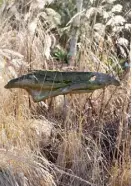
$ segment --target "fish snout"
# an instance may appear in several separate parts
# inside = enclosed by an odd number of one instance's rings
[[[7,83],[4,87],[4,88],[8,89],[8,85]]]
[[[8,89],[12,88],[16,88],[19,87],[19,83],[18,78],[14,79],[13,79],[8,82],[4,87],[4,88]]]
[[[8,89],[11,88],[9,81],[4,87],[4,88]]]

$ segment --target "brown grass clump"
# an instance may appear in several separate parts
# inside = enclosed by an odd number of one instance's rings
[[[29,149],[21,150],[15,149],[6,150],[3,148],[4,149],[0,149],[0,174],[0,184],[4,186],[24,185],[28,186],[29,185],[35,185],[46,186],[55,185],[52,175],[49,172],[48,168],[46,168],[50,166],[47,161],[43,158],[43,160],[40,160],[44,163],[38,163],[37,157],[34,156],[32,152],[31,154],[28,150]]]

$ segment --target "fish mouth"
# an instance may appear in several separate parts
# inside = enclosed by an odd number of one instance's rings
[[[8,82],[4,87],[4,88],[8,89],[12,88],[16,88],[19,87],[18,78],[14,79],[13,79]]]
[[[3,87],[7,89],[14,88],[24,88],[28,83],[29,85],[29,81],[27,81],[27,78],[26,80],[24,76],[21,77],[19,77],[11,80]]]
[[[4,88],[9,89],[10,87],[8,82],[4,87]]]

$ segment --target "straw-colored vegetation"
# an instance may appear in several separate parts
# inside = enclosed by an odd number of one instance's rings
[[[125,51],[123,46],[119,44],[118,47],[123,49],[116,51],[117,47],[113,42],[120,39],[119,30],[125,35],[121,36],[124,38],[127,31],[130,35],[129,10],[129,2],[125,1],[124,7],[123,2],[117,7],[115,15],[111,15],[111,9],[118,3],[114,1],[102,3],[93,1],[94,6],[86,1],[83,1],[83,7],[87,9],[81,12],[81,23],[78,37],[76,61],[74,65],[67,64],[68,58],[69,42],[72,22],[72,18],[76,13],[75,2],[58,0],[54,2],[51,0],[40,1],[20,0],[12,0],[8,1],[2,1],[0,9],[0,186],[104,186],[130,186],[130,89],[129,56],[130,38],[126,38],[128,44]],[[24,90],[18,89],[7,90],[3,88],[9,79],[23,74],[33,69],[50,69],[68,71],[96,71],[112,73],[121,81],[121,86],[117,88],[111,86],[103,90],[98,90],[91,94],[86,94],[61,96],[38,103],[34,103],[31,98]],[[121,16],[119,21],[118,30],[114,28],[114,21],[109,24],[111,17],[115,18],[116,15]],[[111,34],[106,31],[106,24],[110,28],[113,23]],[[102,17],[101,10],[105,11],[105,16],[112,16],[107,18]],[[104,33],[102,25],[99,30],[99,24],[103,24],[105,27]],[[121,7],[126,9],[122,11]]]

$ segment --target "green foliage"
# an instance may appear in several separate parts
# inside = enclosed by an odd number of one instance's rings
[[[130,29],[130,9],[129,11],[130,6],[130,2],[126,0],[126,3],[123,1],[114,0],[108,1],[105,0],[100,2],[101,1],[88,1],[84,0],[83,4],[83,8],[84,12],[81,14],[81,18],[80,33],[79,38],[78,38],[81,45],[88,45],[92,50],[95,55],[97,50],[100,54],[98,55],[102,55],[100,51],[104,50],[104,46],[105,44],[105,50],[110,50],[108,58],[110,58],[113,51],[116,55],[116,56],[120,56],[119,61],[123,59],[123,60],[127,60],[128,54],[130,50],[130,36],[131,38]],[[61,15],[61,24],[59,30],[58,28],[58,32],[62,40],[60,40],[60,44],[65,47],[69,41],[71,37],[71,24],[76,13],[75,1],[63,1],[58,0],[53,3],[54,4],[49,5]],[[116,70],[117,72],[118,66],[117,64],[116,66],[114,62],[110,65],[114,66],[113,70],[117,65]],[[101,49],[100,47],[100,40],[104,43]],[[85,37],[84,41],[81,39],[83,34]],[[67,30],[67,26],[69,26],[68,28]],[[57,55],[61,56],[60,54]],[[77,56],[79,56],[78,53]],[[88,41],[89,43],[86,42]]]
[[[2,5],[3,1],[4,0],[0,0],[0,5]]]
[[[63,48],[56,46],[58,47],[54,47],[56,48],[52,51],[52,55],[54,59],[58,61],[63,63],[67,63],[67,53]]]
[[[51,7],[58,12],[61,16],[62,25],[60,26],[65,27],[66,25],[74,15],[76,12],[76,5],[75,7],[76,1],[74,0],[66,0],[68,1],[63,0],[59,1],[61,0],[56,0],[55,2],[50,5],[50,7]]]

